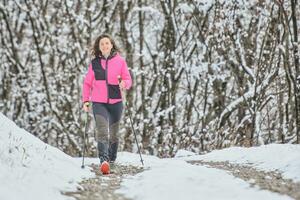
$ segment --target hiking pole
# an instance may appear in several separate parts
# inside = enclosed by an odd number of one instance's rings
[[[82,156],[83,154],[82,161],[82,165],[81,167],[83,170],[84,166],[85,150],[86,147],[85,146],[86,137],[88,124],[88,112],[86,112],[84,118],[85,116],[85,124],[83,137],[83,141]]]
[[[133,126],[131,114],[132,113],[128,110],[129,118],[132,130],[134,134],[135,139],[138,149],[138,150],[140,157],[142,165],[144,166],[143,160],[141,155],[140,148],[138,144],[137,138],[135,130]],[[127,102],[126,101],[125,104],[128,109]]]
[[[137,143],[138,153],[139,153],[142,165],[144,166],[143,160],[141,155],[140,148],[138,144],[136,133],[135,128],[134,130],[132,119],[131,112],[128,110],[129,118],[131,126],[132,131],[134,134],[136,145]],[[125,91],[124,93],[123,89],[121,89],[123,99],[125,106],[126,111],[128,108],[128,105],[126,100]],[[119,83],[120,85],[121,79],[120,75],[118,78]]]

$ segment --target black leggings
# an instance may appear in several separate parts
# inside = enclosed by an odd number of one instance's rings
[[[98,143],[98,150],[100,161],[103,162],[104,160],[109,161],[115,161],[118,147],[119,137],[118,130],[119,132],[119,123],[122,115],[123,107],[122,101],[115,104],[110,104],[93,102],[93,112],[96,124],[96,139]]]

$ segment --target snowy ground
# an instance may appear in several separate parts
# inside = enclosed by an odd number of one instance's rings
[[[251,148],[241,148],[235,147],[212,152],[208,154],[199,156],[185,151],[179,151],[174,159],[160,159],[156,157],[143,155],[145,166],[145,171],[134,176],[129,176],[124,179],[119,190],[116,192],[124,195],[129,198],[141,200],[180,199],[262,199],[266,200],[287,199],[291,199],[290,197],[281,195],[253,187],[248,183],[237,178],[222,170],[210,168],[203,166],[192,165],[186,162],[190,160],[217,161],[227,161],[245,165],[249,165],[260,170],[271,171],[277,170],[283,173],[283,177],[292,179],[296,182],[300,182],[300,145],[282,145],[276,144]],[[67,191],[76,190],[77,182],[85,178],[94,177],[87,167],[83,170],[80,168],[81,164],[81,158],[73,158],[50,146],[45,144],[30,134],[19,128],[0,113],[0,199],[6,200],[41,200],[54,200],[72,199],[61,194],[61,191]],[[140,159],[138,155],[125,152],[119,152],[117,163],[123,164],[140,166]],[[86,159],[86,164],[94,163],[98,163],[98,159],[92,158]]]
[[[213,200],[226,199],[241,199],[245,200],[256,199],[272,200],[281,199],[293,199],[287,196],[277,194],[250,186],[250,184],[235,177],[222,170],[188,164],[185,160],[225,161],[227,160],[233,163],[246,164],[251,163],[252,167],[265,170],[279,170],[288,178],[292,178],[295,182],[300,180],[300,161],[299,157],[300,153],[300,145],[269,145],[256,148],[231,148],[219,151],[215,151],[209,154],[201,156],[188,156],[190,152],[179,152],[177,158],[167,159],[160,159],[149,157],[145,157],[145,163],[150,169],[133,177],[129,177],[122,182],[122,187],[119,192],[130,198],[147,200],[154,199],[188,199],[192,200],[205,199]],[[129,164],[128,160],[132,154],[122,153],[120,161]],[[138,158],[137,156],[131,164],[138,164]]]
[[[82,170],[80,167],[81,165],[78,159],[75,159],[65,154],[59,150],[48,145],[22,129],[18,128],[15,124],[0,113],[0,196],[0,200],[63,200],[67,198],[61,194],[60,190],[68,191],[72,190],[76,190],[77,182],[81,180],[84,177],[90,177],[94,175],[87,170]]]

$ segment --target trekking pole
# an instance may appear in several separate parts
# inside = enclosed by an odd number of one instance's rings
[[[131,112],[128,110],[129,118],[131,126],[132,131],[134,134],[136,145],[137,143],[138,153],[139,153],[142,165],[144,166],[143,160],[141,155],[140,148],[138,144],[136,133],[134,128],[133,125],[132,119]],[[121,90],[123,99],[125,106],[126,111],[128,108],[128,105],[126,99],[125,94],[123,90]],[[120,85],[121,79],[120,75],[118,78],[119,82]]]
[[[85,124],[83,137],[83,141],[82,156],[83,154],[82,161],[82,165],[81,167],[83,170],[84,166],[85,150],[86,147],[85,146],[86,137],[88,124],[88,112],[86,112],[84,118],[85,116]]]

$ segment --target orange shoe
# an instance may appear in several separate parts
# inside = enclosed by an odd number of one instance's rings
[[[110,166],[108,162],[106,161],[105,161],[101,163],[100,170],[102,173],[103,174],[109,174],[110,172]]]

